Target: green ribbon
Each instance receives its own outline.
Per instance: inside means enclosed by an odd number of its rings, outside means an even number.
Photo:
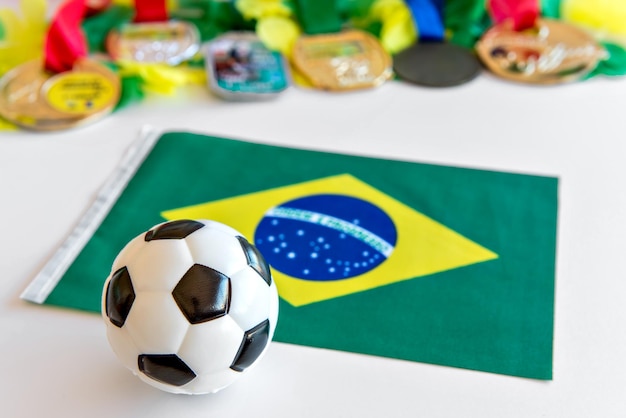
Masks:
[[[106,52],[105,41],[108,34],[111,30],[119,28],[126,23],[132,21],[134,14],[134,9],[126,6],[115,5],[111,5],[103,11],[99,13],[84,19],[82,23],[82,28],[85,34],[90,52]]]
[[[177,8],[170,11],[170,17],[174,19],[183,20],[196,25],[200,33],[202,42],[212,39],[221,34],[228,31],[247,30],[254,30],[254,22],[246,21],[236,7],[234,1],[183,0],[179,0]]]
[[[542,17],[544,17],[556,19],[560,17],[561,0],[541,0],[541,13]]]
[[[297,6],[297,13],[300,24],[304,32],[311,35],[318,34],[339,32],[342,27],[342,21],[339,14],[336,0],[296,0]]]
[[[602,42],[601,44],[605,49],[608,55],[608,58],[599,62],[596,68],[586,77],[589,78],[599,75],[610,76],[622,76],[626,75],[626,49],[617,44],[606,42]]]
[[[449,41],[455,44],[468,48],[473,48],[475,44],[483,34],[493,23],[486,7],[486,2],[483,0],[456,0],[454,1],[448,1],[444,10],[444,25],[451,35]]]

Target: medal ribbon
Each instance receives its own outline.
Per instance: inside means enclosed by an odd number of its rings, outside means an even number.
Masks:
[[[86,56],[88,51],[86,39],[81,29],[81,23],[87,11],[86,0],[70,0],[63,4],[58,10],[53,18],[45,38],[44,45],[44,66],[46,70],[56,73],[67,71],[72,69],[75,62],[80,58]]]
[[[336,0],[296,0],[299,20],[304,32],[308,34],[334,33],[340,31],[342,24],[337,7]]]
[[[167,21],[169,18],[166,6],[166,0],[135,0],[134,4],[135,4],[136,13],[134,19],[135,23]]]
[[[520,31],[534,27],[540,12],[539,0],[489,0],[488,4],[492,19],[497,23],[510,19],[513,23],[513,30]]]
[[[410,10],[417,28],[419,40],[429,42],[440,42],[444,40],[444,34],[445,30],[443,20],[443,6],[444,0],[406,0],[406,3]]]

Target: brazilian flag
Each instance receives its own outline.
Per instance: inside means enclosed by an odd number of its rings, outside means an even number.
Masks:
[[[163,133],[95,232],[46,299],[45,303],[99,312],[102,285],[119,250],[132,238],[164,220],[189,218],[218,220],[239,230],[258,247],[272,267],[281,300],[275,340],[284,342],[539,379],[552,379],[553,315],[558,182],[555,178],[398,161],[286,148],[182,132]]]

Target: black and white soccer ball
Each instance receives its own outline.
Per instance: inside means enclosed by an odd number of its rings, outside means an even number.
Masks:
[[[179,220],[160,224],[130,241],[117,256],[103,288],[102,311],[111,347],[123,364],[145,382],[160,389],[174,393],[197,394],[215,392],[229,385],[258,361],[265,352],[274,333],[278,314],[278,294],[268,265],[259,251],[238,232],[230,227],[214,221],[200,220]]]

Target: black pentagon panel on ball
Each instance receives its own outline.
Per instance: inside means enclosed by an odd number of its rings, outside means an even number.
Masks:
[[[126,267],[122,267],[114,273],[107,287],[105,304],[106,314],[110,321],[116,326],[121,328],[124,324],[134,301],[135,295],[130,275]]]
[[[149,377],[159,382],[176,386],[182,386],[188,383],[197,376],[179,357],[174,354],[143,354],[138,356],[138,367],[140,371]]]
[[[225,275],[218,271],[206,266],[198,264],[194,264],[183,276],[172,292],[173,297],[179,307],[190,323],[195,324],[204,322],[221,317],[227,314],[230,306],[231,294],[231,288],[230,279]]]
[[[269,320],[265,320],[251,329],[245,332],[243,339],[237,354],[230,368],[235,371],[242,372],[257,360],[269,342]]]
[[[144,238],[146,242],[155,240],[172,239],[183,239],[204,226],[203,223],[192,220],[177,220],[162,224],[152,229],[146,233]]]
[[[245,238],[241,236],[237,236],[241,246],[246,256],[249,266],[259,273],[259,274],[268,285],[271,285],[272,280],[271,275],[270,268],[268,264],[265,260],[263,256],[257,248],[249,243]]]

